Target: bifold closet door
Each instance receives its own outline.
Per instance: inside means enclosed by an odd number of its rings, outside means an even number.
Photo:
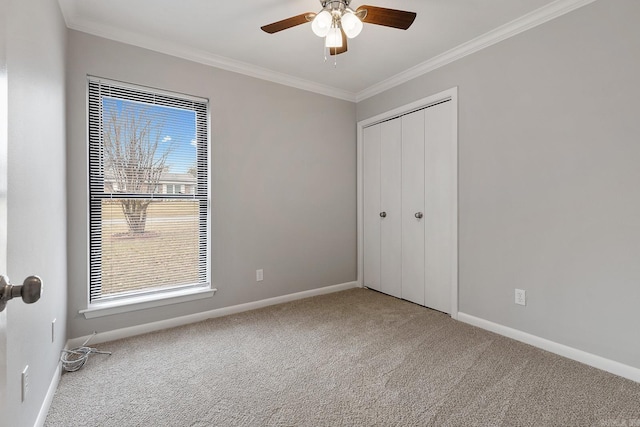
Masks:
[[[381,254],[380,225],[380,175],[380,124],[364,128],[363,161],[363,224],[364,228],[363,245],[364,262],[363,271],[364,286],[380,291],[380,258]]]
[[[364,205],[364,286],[401,298],[402,269],[401,238],[401,172],[402,168],[401,147],[401,119],[394,119],[364,129]]]
[[[456,165],[455,116],[454,103],[447,101],[365,128],[363,145],[364,269],[364,286],[450,314],[452,293],[456,291],[454,281],[457,262],[456,245]]]
[[[455,258],[453,243],[455,239],[456,217],[454,198],[456,194],[454,173],[456,158],[453,139],[454,121],[453,103],[449,101],[425,109],[425,228],[425,274],[425,306],[447,313],[451,313],[451,301],[453,274]]]
[[[425,205],[425,114],[423,109],[415,112],[402,116],[402,242],[402,287],[401,292],[402,298],[421,305],[425,305],[425,222],[428,218],[424,217]]]
[[[380,221],[381,229],[381,259],[380,263],[381,271],[380,277],[381,283],[381,291],[390,295],[400,298],[402,286],[402,247],[401,243],[402,221],[401,213],[402,159],[401,155],[402,145],[401,120],[398,118],[381,123],[380,165],[381,180],[380,189],[381,211]]]

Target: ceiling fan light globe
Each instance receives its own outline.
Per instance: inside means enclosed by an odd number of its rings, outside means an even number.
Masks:
[[[319,13],[315,17],[312,22],[312,31],[319,37],[324,37],[328,34],[332,24],[333,19],[331,13],[326,10],[324,10]]]
[[[359,35],[363,28],[363,23],[354,13],[347,11],[341,18],[341,22],[342,28],[348,38],[354,38]]]
[[[325,46],[328,48],[338,48],[342,47],[342,36],[340,28],[332,27],[326,36],[325,41]]]

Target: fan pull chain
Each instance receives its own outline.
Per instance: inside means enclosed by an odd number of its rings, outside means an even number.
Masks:
[[[324,62],[327,62],[327,51],[331,52],[330,51],[331,48],[330,48],[326,46],[326,43],[323,43],[323,50],[324,58]],[[337,53],[333,55],[334,57],[334,68],[337,68]],[[337,52],[337,48],[333,48],[336,50]]]

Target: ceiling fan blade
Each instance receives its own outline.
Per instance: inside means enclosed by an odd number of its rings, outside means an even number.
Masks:
[[[260,28],[267,33],[272,34],[286,29],[306,23],[311,21],[315,17],[316,13],[305,13],[263,26]]]
[[[341,54],[347,51],[347,39],[346,35],[342,29],[341,28],[342,42],[342,47],[336,48],[329,48],[330,54],[331,55],[336,55]]]
[[[416,18],[417,14],[413,12],[391,9],[367,5],[363,5],[357,8],[356,13],[360,13],[366,10],[366,13],[362,21],[366,23],[374,24],[406,30],[410,27]]]

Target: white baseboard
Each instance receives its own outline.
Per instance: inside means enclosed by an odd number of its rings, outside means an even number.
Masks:
[[[463,322],[513,339],[556,354],[617,375],[640,383],[640,369],[577,349],[542,338],[528,333],[460,312],[458,314],[458,320]]]
[[[56,391],[61,377],[61,365],[59,362],[55,371],[50,384],[46,395],[39,412],[36,420],[33,427],[43,427]]]
[[[194,314],[125,328],[103,332],[98,332],[90,341],[90,345],[121,339],[156,331],[198,322],[211,318],[219,317],[251,310],[310,297],[346,290],[361,286],[355,281],[295,293],[228,307],[221,308]],[[83,344],[91,335],[79,337],[68,340],[65,348],[74,348]]]

